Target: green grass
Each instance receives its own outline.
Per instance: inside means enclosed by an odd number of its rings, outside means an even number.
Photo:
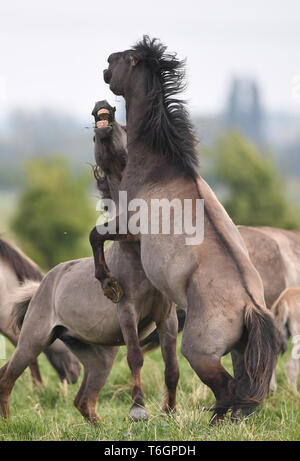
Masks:
[[[99,397],[97,410],[103,421],[94,428],[86,423],[72,404],[80,383],[68,386],[60,384],[54,371],[42,355],[39,360],[44,380],[44,388],[33,389],[28,369],[17,381],[11,397],[11,416],[9,420],[0,422],[0,440],[114,440],[123,441],[142,440],[146,441],[221,440],[300,440],[300,395],[295,393],[288,384],[285,373],[284,364],[288,354],[280,358],[277,371],[278,391],[266,399],[264,404],[250,418],[239,423],[231,423],[228,417],[224,423],[216,427],[209,427],[210,413],[204,409],[213,405],[214,399],[210,390],[201,383],[179,352],[180,369],[181,375],[178,390],[178,406],[176,416],[166,416],[161,410],[163,391],[163,365],[159,349],[146,356],[142,376],[147,408],[150,415],[149,421],[134,423],[129,421],[128,416],[131,403],[131,377],[127,365],[124,348],[122,348],[108,380]],[[224,359],[224,365],[231,372],[231,359],[227,355]],[[13,351],[12,346],[7,345],[8,357]],[[5,362],[0,360],[1,367]]]

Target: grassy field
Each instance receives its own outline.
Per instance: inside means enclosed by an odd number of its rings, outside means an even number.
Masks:
[[[278,383],[278,391],[266,399],[264,404],[250,418],[239,423],[231,423],[229,417],[223,424],[216,427],[209,427],[210,413],[203,409],[213,405],[214,399],[210,390],[200,382],[178,350],[181,376],[178,391],[178,407],[176,415],[170,416],[164,415],[161,410],[163,391],[163,366],[159,349],[146,355],[143,373],[143,385],[146,396],[146,405],[151,418],[146,422],[131,423],[128,418],[131,401],[131,379],[126,360],[124,347],[118,356],[110,376],[98,399],[98,412],[103,422],[94,427],[85,422],[73,405],[73,401],[79,385],[61,385],[54,371],[42,355],[39,360],[45,384],[43,388],[33,389],[28,370],[19,378],[12,393],[11,404],[11,418],[7,421],[0,420],[0,440],[90,440],[99,441],[103,440],[126,441],[140,440],[149,441],[209,441],[228,440],[232,441],[277,440],[300,440],[300,394],[296,394],[287,383],[284,366],[288,354],[280,358],[277,371]],[[223,361],[226,368],[231,371],[230,357],[226,356]],[[13,347],[7,344],[7,356],[13,352]],[[0,366],[4,364],[5,360],[0,360]]]

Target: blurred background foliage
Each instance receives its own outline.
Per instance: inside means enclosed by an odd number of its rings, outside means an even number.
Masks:
[[[291,204],[286,192],[286,184],[279,170],[275,165],[274,158],[271,153],[259,151],[256,145],[237,131],[230,131],[220,137],[210,149],[199,149],[206,165],[202,172],[213,185],[215,190],[218,191],[224,206],[234,222],[237,224],[280,227],[290,229],[300,226],[300,210]]]
[[[87,236],[97,220],[96,206],[97,194],[91,169],[87,164],[93,161],[93,120],[81,120],[76,116],[46,110],[31,112],[24,110],[9,113],[5,119],[0,119],[0,234],[9,240],[13,240],[34,260],[45,270],[65,260],[92,255]],[[225,106],[221,113],[209,116],[201,115],[192,117],[199,140],[200,173],[210,185],[236,224],[282,227],[287,229],[300,228],[300,119],[287,113],[268,112],[264,109],[259,85],[255,80],[234,78],[230,85]],[[125,105],[119,100],[116,115],[118,121],[125,121]]]
[[[65,158],[58,156],[49,156],[29,161],[26,164],[25,184],[18,200],[15,213],[11,221],[11,228],[17,238],[21,242],[23,250],[44,269],[50,268],[60,262],[85,256],[90,254],[88,239],[88,233],[95,221],[95,215],[89,195],[91,183],[91,175],[87,173],[79,175],[75,173]]]
[[[93,181],[92,172],[87,169],[82,172],[72,166],[66,157],[46,155],[26,161],[19,194],[14,206],[14,210],[9,220],[8,233],[13,235],[24,251],[45,270],[63,261],[91,255],[88,239],[88,235],[96,220],[95,206],[97,194]],[[262,152],[253,142],[236,130],[230,130],[218,137],[210,147],[199,145],[199,152],[201,168],[200,173],[210,184],[236,224],[273,226],[290,229],[300,227],[300,209],[292,204],[286,192],[286,182],[275,164],[273,155],[268,152]]]

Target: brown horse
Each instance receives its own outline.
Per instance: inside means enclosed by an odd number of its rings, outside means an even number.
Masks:
[[[132,49],[112,54],[108,57],[109,67],[104,72],[104,80],[115,94],[124,96],[126,101],[128,148],[128,160],[121,182],[121,188],[128,193],[128,202],[136,198],[145,201],[151,211],[151,200],[177,199],[183,204],[185,199],[190,199],[196,208],[198,198],[205,200],[204,228],[206,237],[201,245],[186,245],[187,233],[166,235],[143,232],[134,235],[127,230],[121,229],[122,215],[116,217],[110,228],[115,228],[116,232],[107,232],[107,226],[98,226],[89,234],[94,256],[96,277],[101,283],[105,294],[118,304],[119,316],[126,344],[132,356],[129,362],[134,381],[133,396],[141,396],[140,373],[142,363],[142,355],[134,322],[131,315],[132,306],[128,299],[132,294],[132,288],[125,277],[117,270],[110,273],[105,261],[103,248],[105,240],[120,240],[120,249],[129,242],[134,242],[147,277],[160,292],[187,311],[187,317],[183,331],[182,352],[202,381],[212,389],[216,398],[215,421],[223,419],[228,409],[232,408],[235,414],[242,412],[247,415],[258,403],[262,402],[268,389],[277,354],[276,334],[271,314],[266,310],[261,279],[250,261],[247,249],[237,229],[207,184],[197,173],[197,156],[191,124],[183,102],[174,97],[182,87],[182,63],[173,55],[166,54],[166,48],[159,42],[146,37]],[[221,357],[229,351],[235,351],[234,378],[221,366]],[[125,295],[122,299],[122,290],[116,279],[121,282]],[[135,269],[127,264],[127,272]]]
[[[19,333],[19,329],[13,329],[10,320],[13,307],[12,295],[19,286],[22,299],[31,298],[32,291],[35,291],[43,278],[43,274],[33,261],[28,258],[20,249],[0,238],[0,333],[7,337],[15,347],[18,341]],[[60,340],[56,341],[44,351],[48,359],[58,374],[61,381],[67,380],[68,382],[75,383],[80,375],[80,364]],[[37,360],[29,364],[34,383],[42,383],[42,379],[39,369]],[[26,288],[23,284],[26,283]]]
[[[0,371],[0,410],[3,417],[9,414],[9,396],[15,381],[29,363],[56,338],[63,340],[84,365],[84,378],[74,403],[83,416],[91,423],[99,420],[96,410],[97,397],[109,374],[119,347],[124,344],[123,331],[120,327],[116,306],[104,296],[100,286],[94,277],[94,265],[92,257],[63,263],[51,270],[44,278],[39,287],[34,293],[26,314],[17,348],[11,359]],[[157,325],[165,367],[166,398],[164,408],[167,412],[174,411],[176,402],[176,390],[179,374],[176,354],[177,320],[175,306],[153,287],[145,275],[141,265],[139,255],[134,246],[125,244],[121,247],[117,241],[106,252],[110,266],[128,280],[132,294],[130,298],[132,319],[140,339],[144,339]],[[113,128],[109,127],[95,128],[95,155],[97,163],[95,173],[99,189],[106,195],[116,195],[127,151],[123,146],[124,129],[115,122]],[[147,412],[135,397],[130,413],[131,420],[147,419]],[[15,324],[22,324],[22,311],[17,307],[14,311]],[[135,269],[132,273],[128,272],[129,265]],[[131,359],[129,349],[128,354],[129,364]]]

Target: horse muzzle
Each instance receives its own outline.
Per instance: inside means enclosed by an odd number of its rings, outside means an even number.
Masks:
[[[103,72],[103,76],[105,83],[109,84],[111,80],[112,76],[112,72],[109,69],[105,69]]]

